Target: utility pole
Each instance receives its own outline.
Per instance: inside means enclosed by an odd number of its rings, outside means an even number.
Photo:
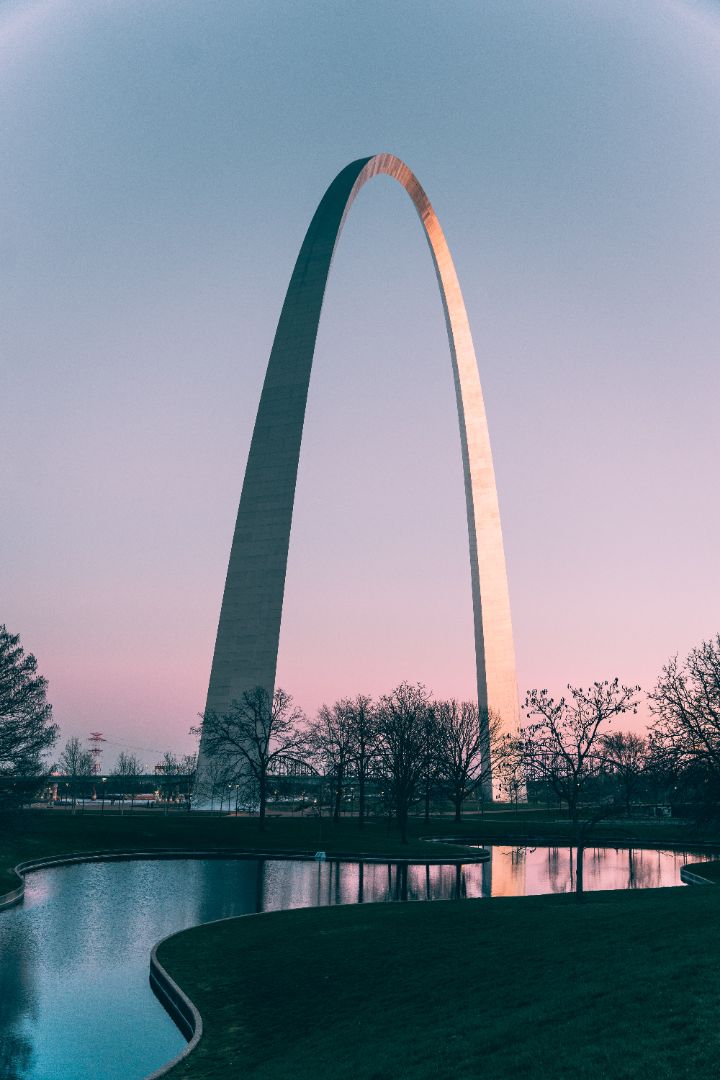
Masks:
[[[100,760],[103,750],[102,743],[107,741],[101,732],[92,732],[89,739],[90,745],[90,752],[92,756],[92,774],[97,777],[100,773]],[[93,784],[93,798],[97,798],[96,784]],[[104,809],[104,796],[103,798],[103,811]]]

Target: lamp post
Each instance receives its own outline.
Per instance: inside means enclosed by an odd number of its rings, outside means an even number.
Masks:
[[[107,777],[102,777],[102,794],[101,813],[105,814],[104,813],[104,807],[106,787],[105,786],[107,781]]]

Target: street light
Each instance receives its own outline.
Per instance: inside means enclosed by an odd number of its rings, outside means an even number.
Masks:
[[[102,798],[101,813],[104,813],[104,807],[106,787],[105,786],[107,781],[107,777],[102,777]]]

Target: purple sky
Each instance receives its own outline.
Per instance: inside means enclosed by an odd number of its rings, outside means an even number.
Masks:
[[[720,630],[718,460],[720,241],[720,8],[713,2],[543,0],[367,3],[103,0],[10,1],[0,8],[0,320],[1,618],[38,657],[64,737],[100,729],[118,745],[189,751],[188,728],[203,707],[229,546],[259,392],[285,288],[305,229],[326,185],[349,160],[383,150],[402,156],[419,176],[438,212],[455,258],[475,337],[491,429],[507,554],[521,690],[615,676],[650,687],[663,662]],[[361,192],[339,246],[321,324],[298,483],[278,678],[306,709],[348,692],[382,692],[403,679],[423,681],[440,695],[473,695],[474,667],[466,524],[454,396],[441,306],[421,228],[401,187],[379,179]]]

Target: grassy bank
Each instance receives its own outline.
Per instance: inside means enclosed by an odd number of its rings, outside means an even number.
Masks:
[[[160,959],[201,1010],[206,1033],[194,1053],[170,1073],[172,1080],[214,1080],[237,1074],[252,1080],[314,1080],[319,1076],[358,1080],[439,1080],[459,1077],[612,1080],[717,1076],[720,944],[720,889],[690,888],[591,894],[582,906],[565,896],[303,910],[235,920],[185,931],[161,947]]]
[[[255,818],[219,817],[181,812],[137,811],[121,815],[106,808],[105,814],[96,809],[74,815],[67,810],[39,810],[20,813],[0,825],[0,894],[16,884],[11,868],[19,861],[66,853],[99,850],[149,850],[161,848],[242,848],[250,850],[313,852],[321,847],[330,854],[349,853],[422,859],[441,857],[437,846],[420,839],[428,835],[479,839],[521,840],[540,836],[560,842],[569,839],[568,824],[556,812],[500,810],[466,819],[458,826],[448,817],[432,819],[428,825],[421,818],[410,821],[410,844],[401,845],[397,831],[383,819],[371,819],[362,830],[355,818],[343,818],[336,825],[326,818],[269,817],[265,832],[260,832]],[[698,837],[670,822],[608,822],[598,828],[596,838],[625,839],[648,843],[686,842],[691,845]],[[449,856],[462,854],[461,848],[443,849]]]
[[[720,884],[720,861],[715,861],[711,862],[703,862],[697,866],[689,865],[688,869],[695,872],[699,875],[716,884]]]

